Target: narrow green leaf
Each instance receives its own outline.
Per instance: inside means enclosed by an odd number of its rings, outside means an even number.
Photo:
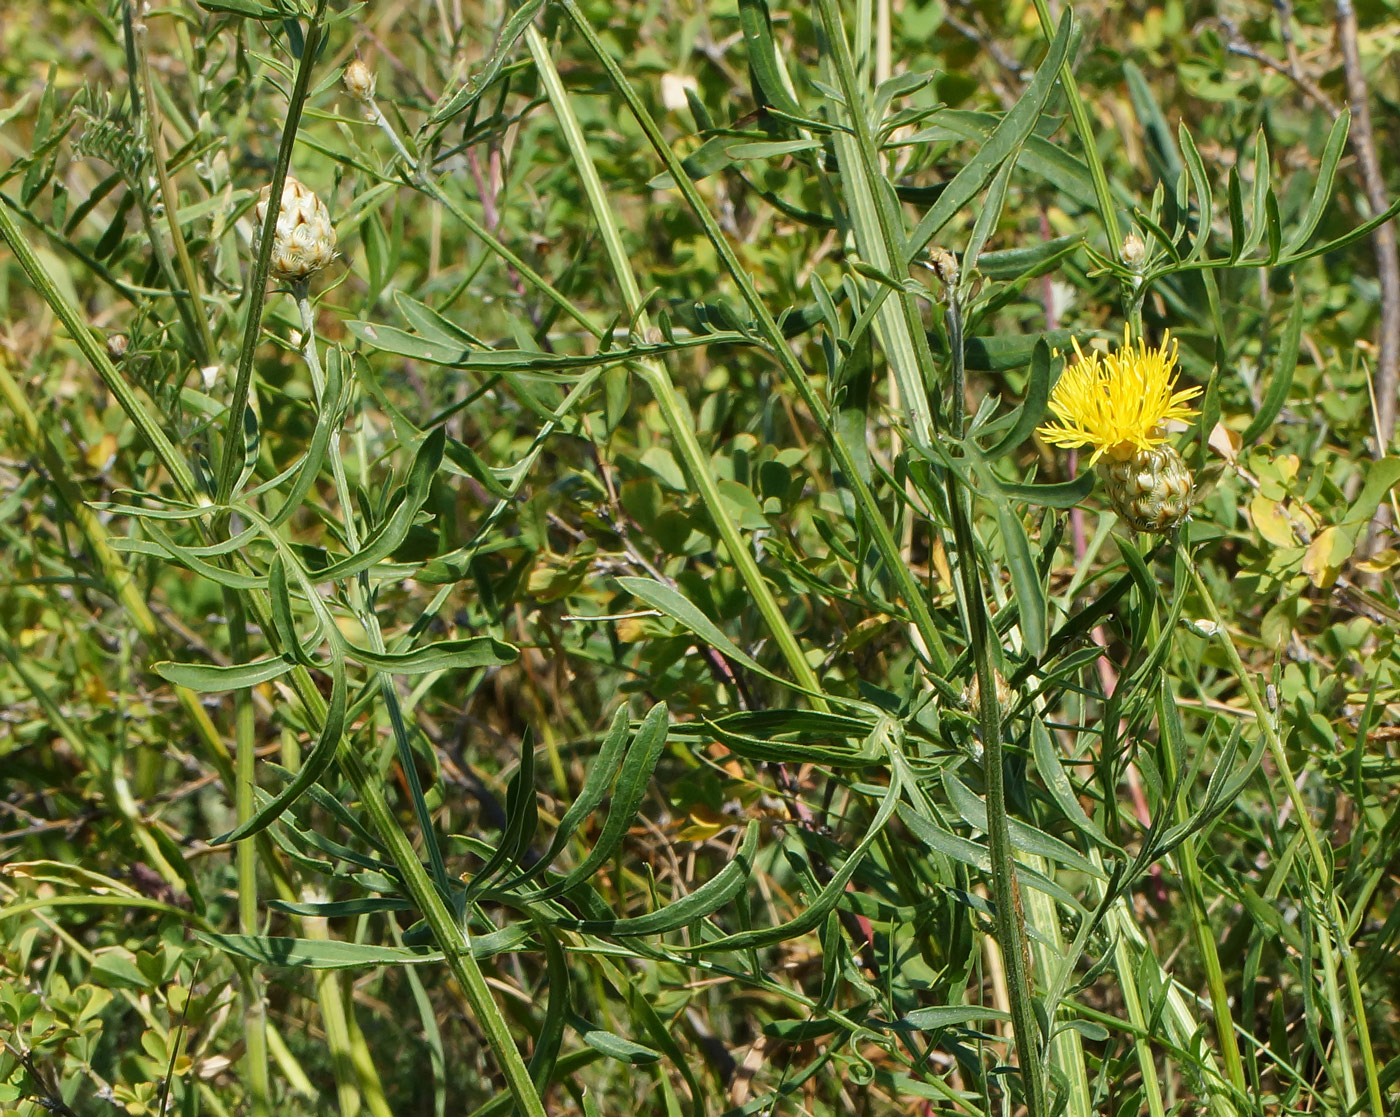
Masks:
[[[446,437],[444,428],[438,427],[429,433],[420,443],[411,467],[403,498],[394,510],[364,544],[359,552],[333,564],[312,572],[310,576],[317,583],[342,579],[369,569],[396,551],[407,536],[415,516],[428,497],[433,478],[441,462]]]
[[[1309,202],[1287,242],[1284,254],[1291,255],[1299,251],[1313,235],[1330,201],[1338,166],[1344,152],[1350,123],[1350,111],[1344,108],[1331,128],[1317,165],[1317,178]]]
[[[564,894],[586,880],[611,858],[624,839],[640,807],[653,772],[665,746],[668,728],[668,712],[665,703],[658,703],[646,715],[623,761],[609,812],[597,842],[586,858],[562,879],[537,893],[531,899],[545,899]]]
[[[1029,539],[1022,521],[1007,499],[999,496],[993,499],[993,506],[1002,540],[1006,559],[1020,611],[1020,629],[1026,649],[1033,657],[1039,658],[1045,651],[1047,635],[1046,624],[1047,604],[1040,576],[1031,553]]]
[[[693,953],[745,951],[787,941],[816,929],[839,902],[849,881],[893,815],[902,794],[902,785],[897,765],[890,768],[890,783],[877,812],[858,844],[828,883],[801,914],[773,927],[736,933],[705,942],[678,948]]]
[[[1287,402],[1299,358],[1303,321],[1303,293],[1300,285],[1295,287],[1291,309],[1273,365],[1273,372],[1267,389],[1254,416],[1241,436],[1241,448],[1246,449],[1252,446],[1260,436],[1268,430]]]
[[[228,665],[180,663],[164,661],[153,664],[152,669],[167,681],[199,693],[214,693],[248,688],[281,677],[293,668],[293,662],[280,658]]]
[[[1057,79],[1068,50],[1072,20],[1068,10],[1062,19],[1046,56],[1015,106],[1007,112],[993,133],[972,159],[965,163],[915,229],[909,241],[908,252],[916,256],[960,210],[980,192],[1004,161],[1015,156],[1039,120]]]
[[[320,736],[290,784],[247,821],[212,844],[227,844],[255,835],[273,822],[305,792],[331,764],[342,737],[345,720],[347,683],[343,659],[336,655],[331,659],[332,690]]]
[[[805,116],[804,110],[792,97],[783,78],[772,33],[771,18],[766,0],[739,0],[739,16],[755,93],[755,100],[794,116]]]
[[[751,873],[758,840],[759,828],[756,819],[748,823],[739,851],[715,875],[694,891],[655,911],[642,916],[602,920],[558,920],[555,924],[563,929],[589,934],[617,937],[632,937],[665,933],[692,926],[724,905],[743,887]]]
[[[584,1044],[608,1058],[634,1065],[643,1065],[656,1062],[662,1058],[661,1053],[653,1049],[637,1044],[614,1033],[597,1027],[573,1013],[568,1022]]]
[[[1042,337],[1037,341],[1031,357],[1031,365],[1023,402],[1018,410],[1015,424],[1007,434],[984,454],[988,460],[995,460],[1017,449],[1033,432],[1043,418],[1049,397],[1051,362],[1050,348]]]
[[[989,1007],[973,1005],[944,1005],[915,1010],[902,1017],[898,1023],[915,1030],[931,1031],[979,1020],[1010,1020],[1009,1012]]]
[[[1245,246],[1246,233],[1244,223],[1242,191],[1237,168],[1232,166],[1229,171],[1227,182],[1227,196],[1230,227],[1230,248],[1229,258],[1232,264],[1239,260]]]
[[[608,734],[604,739],[597,756],[590,767],[580,792],[561,819],[548,848],[535,865],[503,885],[503,888],[512,890],[542,874],[557,857],[582,822],[600,806],[606,796],[621,765],[628,740],[629,719],[626,705],[618,709]]]
[[[479,636],[462,639],[436,642],[401,653],[376,652],[345,642],[344,651],[349,658],[381,671],[402,675],[416,675],[439,671],[458,670],[486,666],[498,666],[514,662],[520,653],[514,646],[489,636]]]

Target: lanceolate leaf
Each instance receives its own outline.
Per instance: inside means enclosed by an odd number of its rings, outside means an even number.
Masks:
[[[658,703],[649,712],[639,728],[622,763],[610,811],[597,842],[584,861],[561,880],[540,891],[533,899],[545,899],[564,894],[587,879],[611,858],[624,839],[640,806],[666,741],[668,725],[668,713],[665,703]]]
[[[741,847],[718,873],[694,891],[647,915],[607,920],[556,921],[560,928],[588,934],[631,937],[664,933],[691,926],[723,906],[745,885],[753,869],[753,861],[757,848],[759,828],[757,821],[749,821]]]
[[[1040,119],[1045,105],[1057,80],[1068,49],[1072,24],[1070,13],[1066,11],[1046,56],[1020,99],[973,158],[964,165],[917,226],[909,240],[909,252],[916,254],[967,204],[978,194],[1006,159],[1013,158]]]
[[[345,654],[351,659],[392,674],[413,675],[446,670],[456,670],[484,666],[498,666],[514,662],[520,653],[514,646],[489,636],[480,636],[463,639],[436,642],[405,652],[397,653],[379,652],[346,643]]]
[[[151,667],[155,672],[172,683],[203,693],[231,691],[254,686],[281,677],[293,668],[293,662],[279,658],[229,665],[158,662]]]

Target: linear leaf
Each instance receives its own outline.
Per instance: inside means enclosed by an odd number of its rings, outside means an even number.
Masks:
[[[980,191],[1005,160],[1014,157],[1039,120],[1057,79],[1068,49],[1072,22],[1070,13],[1066,11],[1046,56],[1017,104],[1007,113],[987,141],[956,175],[916,227],[909,241],[909,253],[916,254]]]
[[[182,663],[164,661],[153,664],[152,669],[163,678],[172,683],[200,693],[214,693],[248,688],[280,677],[292,669],[293,663],[280,657],[230,665]]]
[[[665,703],[658,703],[647,714],[637,732],[622,764],[611,807],[597,842],[582,863],[569,872],[564,878],[535,894],[531,899],[546,899],[563,894],[585,881],[611,858],[621,844],[637,813],[656,765],[665,746],[668,728],[668,711]]]
[[[349,658],[366,665],[392,674],[413,675],[486,666],[497,666],[514,662],[520,652],[512,645],[487,635],[462,639],[436,642],[401,653],[376,652],[346,642],[344,650]]]
[[[1295,286],[1293,302],[1283,336],[1273,364],[1273,372],[1267,389],[1254,416],[1241,436],[1241,449],[1249,448],[1269,428],[1286,404],[1297,366],[1300,348],[1303,322],[1303,302],[1301,286]]]

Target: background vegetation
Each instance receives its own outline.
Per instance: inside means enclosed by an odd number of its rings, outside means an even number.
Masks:
[[[8,2],[0,16],[0,859],[0,1112],[525,1114],[1382,1113],[1400,1078],[1396,584],[1391,497],[1400,300],[1393,235],[1397,18],[1390,6],[1165,3],[1074,14],[1066,7],[876,0],[812,5],[405,0],[357,6],[290,0]],[[1180,339],[1183,382],[1204,386],[1199,422],[1176,436],[1202,494],[1181,534],[1137,537],[1113,516],[1087,469],[1032,434],[1069,345],[1117,342],[1125,328]],[[327,203],[341,255],[303,291],[272,281],[253,204],[290,170]],[[357,54],[378,80],[363,102],[340,84]]]

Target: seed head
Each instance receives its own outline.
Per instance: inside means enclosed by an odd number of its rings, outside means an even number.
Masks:
[[[1141,271],[1146,260],[1146,246],[1142,239],[1135,233],[1129,233],[1124,239],[1121,252],[1123,263],[1133,271]]]
[[[941,282],[947,287],[952,287],[957,284],[959,276],[959,267],[955,256],[948,250],[940,247],[929,251],[929,266]]]
[[[1075,340],[1076,362],[1064,371],[1051,394],[1048,408],[1060,422],[1040,427],[1038,433],[1050,444],[1068,448],[1092,447],[1091,465],[1106,455],[1113,461],[1126,462],[1140,452],[1164,445],[1167,437],[1166,423],[1188,420],[1197,413],[1187,404],[1201,392],[1199,386],[1176,390],[1177,343],[1167,334],[1158,348],[1149,348],[1144,338],[1133,341],[1125,327],[1124,343],[1115,353],[1103,355],[1096,352],[1086,357]]]
[[[316,194],[289,174],[285,181],[275,229],[270,271],[275,278],[289,281],[303,280],[328,265],[335,254],[336,235],[325,206]],[[260,227],[265,223],[271,188],[269,184],[262,189],[256,211]]]
[[[343,73],[343,82],[346,89],[354,99],[363,103],[369,103],[375,96],[376,77],[365,62],[356,57],[346,67]]]

